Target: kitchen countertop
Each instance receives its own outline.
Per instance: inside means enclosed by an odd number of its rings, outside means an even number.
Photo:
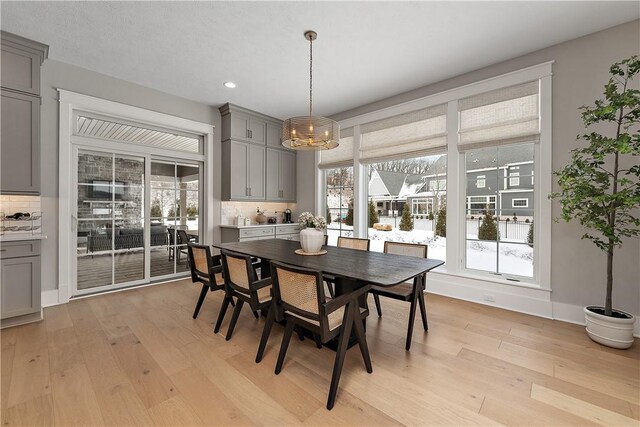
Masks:
[[[0,242],[24,241],[35,240],[42,240],[47,238],[47,235],[37,234],[16,234],[14,235],[6,234],[1,236],[0,237]]]
[[[299,224],[297,223],[291,223],[287,224],[281,223],[277,223],[279,224],[255,224],[244,226],[246,225],[235,225],[221,224],[220,227],[223,228],[241,229],[250,228],[272,227],[287,226],[296,226]]]

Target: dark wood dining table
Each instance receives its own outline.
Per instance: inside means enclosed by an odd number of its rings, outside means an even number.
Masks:
[[[267,239],[263,240],[214,244],[213,247],[261,259],[261,278],[269,277],[271,273],[269,261],[275,261],[323,272],[325,276],[330,276],[335,285],[336,297],[366,286],[375,285],[390,287],[414,279],[423,281],[426,273],[445,263],[440,259],[421,258],[329,246],[322,246],[328,252],[323,255],[312,256],[295,254],[295,250],[300,249],[300,242],[281,239]],[[366,293],[359,300],[360,307],[367,307]],[[349,346],[354,344],[353,339]]]

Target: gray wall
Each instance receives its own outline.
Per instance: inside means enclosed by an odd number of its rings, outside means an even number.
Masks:
[[[589,105],[597,98],[602,97],[603,85],[608,81],[608,66],[615,62],[640,52],[640,20],[628,23],[557,45],[456,77],[335,115],[332,119],[341,120],[453,88],[548,61],[553,60],[553,157],[552,166],[554,170],[561,168],[570,158],[568,151],[577,146],[575,136],[583,129],[577,108],[582,105]],[[577,222],[552,224],[552,301],[575,305],[604,304],[606,272],[606,260],[604,254],[588,241],[580,241],[583,231]],[[640,315],[640,241],[629,239],[615,254],[613,303],[616,307]],[[561,214],[558,202],[553,202],[553,216]],[[636,79],[635,86],[640,86],[640,82]]]
[[[185,118],[214,125],[214,181],[213,192],[204,196],[212,199],[214,204],[214,224],[219,224],[220,218],[220,126],[220,115],[216,108],[181,98],[54,60],[48,60],[43,63],[41,79],[42,103],[41,132],[42,136],[41,153],[42,209],[45,213],[43,217],[43,231],[49,238],[42,242],[42,289],[47,291],[58,287],[58,237],[58,125],[59,109],[57,88],[63,89]],[[219,240],[219,235],[213,238]]]

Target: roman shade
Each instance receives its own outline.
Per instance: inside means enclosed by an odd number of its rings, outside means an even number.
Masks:
[[[446,103],[390,117],[361,125],[360,160],[364,163],[372,163],[389,160],[424,156],[441,152],[445,149],[447,143],[446,124]]]
[[[321,151],[320,154],[320,160],[319,167],[322,169],[329,169],[333,168],[353,166],[353,139],[354,131],[353,127],[341,129],[340,132],[339,146],[333,149]]]
[[[537,141],[539,137],[539,81],[535,81],[499,89],[459,100],[459,139],[458,143],[460,151],[492,145]]]

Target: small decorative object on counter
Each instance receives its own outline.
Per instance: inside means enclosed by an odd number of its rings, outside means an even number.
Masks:
[[[258,206],[256,210],[257,213],[256,218],[256,222],[257,220],[258,224],[264,224],[267,222],[267,218],[265,215],[266,210],[261,210]]]
[[[316,217],[309,212],[303,212],[298,219],[298,223],[302,229],[300,232],[300,240],[303,251],[308,254],[319,254],[326,253],[326,251],[321,251],[324,241],[324,230],[326,227],[326,221],[324,217],[320,216]]]

